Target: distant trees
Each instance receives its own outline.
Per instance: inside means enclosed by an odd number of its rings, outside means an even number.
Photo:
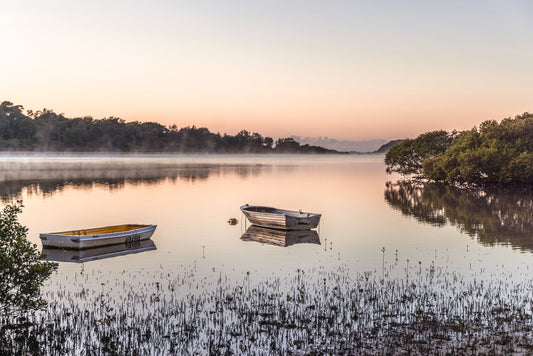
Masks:
[[[212,133],[207,128],[187,127],[178,129],[175,125],[167,127],[155,122],[126,122],[122,119],[113,117],[97,120],[90,117],[82,117],[70,119],[47,109],[40,111],[23,113],[23,107],[4,100],[0,105],[0,150],[59,151],[90,152],[169,152],[192,153],[336,153],[336,151],[316,146],[302,145],[290,138],[278,139],[275,146],[272,138],[243,130],[235,135]]]
[[[339,153],[339,152],[321,147],[317,146],[312,146],[307,144],[301,145],[296,141],[292,138],[283,138],[276,141],[276,145],[274,151],[278,153]]]
[[[385,157],[388,172],[396,172],[406,175],[413,175],[434,181],[483,184],[533,184],[533,114],[525,113],[514,118],[506,118],[499,123],[495,121],[485,121],[479,127],[466,131],[448,133],[444,131],[436,131],[423,134],[412,140],[407,140],[391,149]]]
[[[287,153],[294,152],[298,150],[300,146],[300,144],[292,138],[281,138],[276,141],[276,149],[278,152]]]
[[[0,140],[1,144],[0,148],[17,149],[32,145],[32,140],[36,132],[36,128],[31,118],[23,114],[23,107],[19,105],[14,105],[10,102],[3,101],[0,105]]]

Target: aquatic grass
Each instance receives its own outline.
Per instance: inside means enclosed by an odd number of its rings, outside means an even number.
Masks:
[[[22,321],[5,318],[1,320],[4,350],[46,355],[67,354],[128,354],[132,355],[201,354],[376,354],[474,354],[533,353],[533,280],[514,281],[503,266],[488,278],[481,272],[471,276],[431,264],[418,263],[414,266],[397,262],[389,265],[387,273],[372,271],[355,272],[346,265],[301,269],[278,276],[264,276],[254,271],[247,271],[235,277],[214,268],[208,272],[201,272],[194,266],[182,266],[178,271],[162,266],[155,270],[120,271],[116,273],[86,266],[72,276],[56,275],[47,287],[44,297],[50,302],[46,310],[28,315]]]

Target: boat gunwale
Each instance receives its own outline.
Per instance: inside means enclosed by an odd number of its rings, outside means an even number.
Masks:
[[[123,224],[119,225],[113,225],[97,228],[93,228],[74,230],[70,230],[58,232],[48,233],[42,233],[38,236],[42,237],[47,236],[52,236],[68,238],[77,238],[81,240],[99,238],[109,238],[126,234],[133,234],[139,232],[143,232],[147,230],[154,230],[158,225],[132,224]],[[75,232],[89,231],[93,230],[97,230],[116,227],[120,227],[121,226],[137,226],[136,228],[119,231],[103,232],[99,233],[87,234],[75,234]]]
[[[297,218],[310,218],[316,216],[321,216],[321,214],[301,211],[288,210],[275,208],[274,207],[264,206],[248,205],[244,205],[240,207],[241,211],[250,213],[251,214],[263,214],[276,215],[281,216],[279,215],[289,216]],[[257,208],[270,209],[273,211],[267,212],[250,210],[246,208]],[[307,217],[302,215],[307,214]]]

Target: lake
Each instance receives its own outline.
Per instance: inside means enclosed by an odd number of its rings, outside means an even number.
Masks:
[[[17,199],[23,199],[24,208],[20,221],[29,228],[29,239],[40,247],[39,233],[130,223],[157,224],[150,246],[128,246],[118,251],[110,251],[84,256],[72,251],[42,251],[50,258],[59,261],[59,270],[46,283],[44,290],[53,310],[82,309],[105,295],[107,304],[124,309],[120,302],[126,290],[128,306],[146,316],[152,310],[144,304],[155,295],[170,305],[181,297],[216,295],[222,282],[229,288],[272,288],[281,295],[304,282],[316,293],[326,281],[339,275],[349,278],[397,281],[414,280],[420,285],[437,271],[445,281],[448,275],[462,285],[499,285],[525,286],[517,297],[531,298],[531,269],[533,257],[533,194],[525,191],[477,191],[427,184],[411,184],[400,180],[398,176],[385,174],[384,155],[330,155],[244,156],[194,155],[180,156],[3,154],[0,158],[0,198],[4,204]],[[244,204],[273,206],[286,209],[322,213],[322,220],[317,231],[300,238],[279,237],[276,244],[254,241],[255,233],[238,208]],[[180,350],[206,350],[208,336]],[[454,298],[454,292],[443,284],[440,290]],[[68,292],[75,295],[78,301],[67,301]],[[239,220],[236,225],[228,224],[230,217]],[[143,349],[155,353],[169,349]],[[301,346],[309,351],[312,343]],[[80,287],[87,293],[79,296]]]

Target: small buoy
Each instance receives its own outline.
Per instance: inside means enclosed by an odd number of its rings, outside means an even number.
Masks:
[[[228,220],[228,224],[232,225],[236,225],[238,222],[239,221],[235,218],[231,218]]]

